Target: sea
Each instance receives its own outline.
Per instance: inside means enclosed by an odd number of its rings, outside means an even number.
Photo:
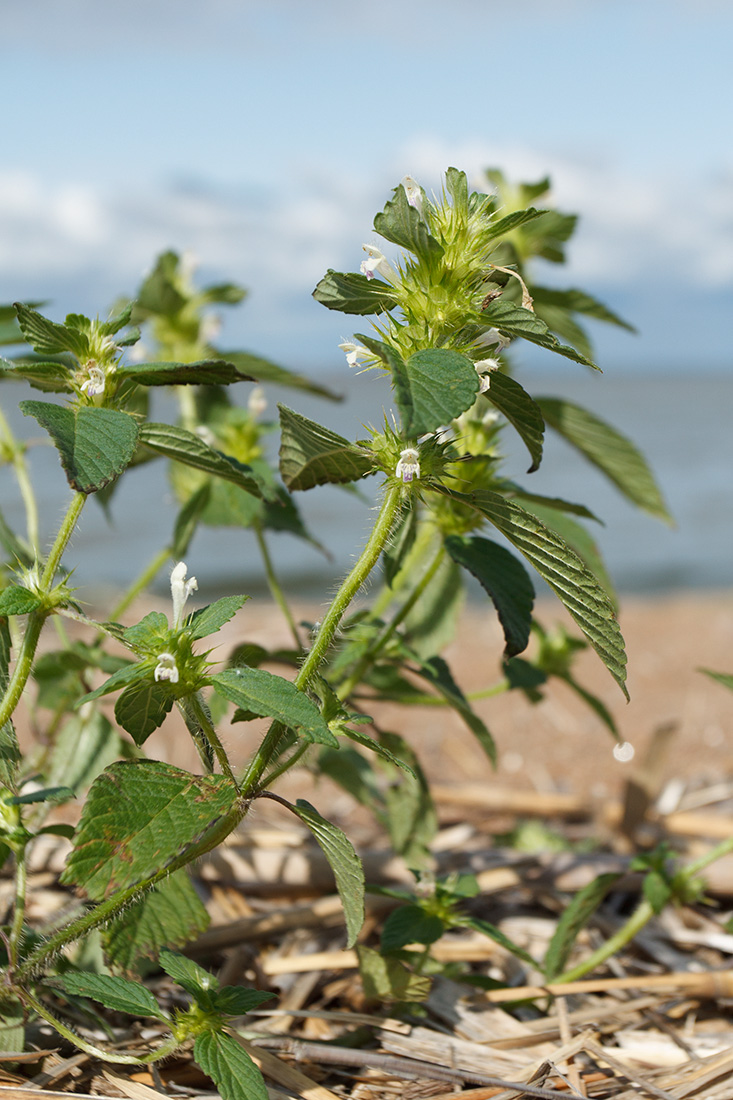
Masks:
[[[589,409],[631,439],[644,454],[656,476],[674,523],[672,527],[636,509],[580,454],[549,431],[541,469],[529,475],[527,452],[510,427],[503,433],[507,475],[531,491],[585,504],[603,521],[593,529],[618,592],[662,595],[686,589],[726,589],[733,584],[733,372],[632,372],[595,374],[581,369],[517,374],[529,394],[564,397]],[[65,559],[81,597],[93,603],[130,584],[171,535],[178,509],[163,460],[130,470],[121,480],[107,513],[94,499],[86,507]],[[272,533],[269,539],[274,566],[287,593],[302,600],[322,602],[352,563],[371,527],[379,478],[372,477],[359,484],[359,492],[327,485],[298,494],[298,503],[309,532],[330,554],[288,534]],[[380,426],[393,409],[388,381],[374,371],[359,375],[344,370],[316,379],[344,396],[337,404],[293,390],[267,388],[268,416],[275,417],[278,400],[349,438],[363,438],[365,425]],[[267,582],[252,533],[238,528],[200,529],[186,554],[190,573],[196,574],[203,601],[230,592],[264,595]],[[0,390],[0,398],[14,432],[35,442],[27,453],[38,498],[44,540],[52,539],[70,494],[55,453],[35,421],[20,415],[14,405],[27,394],[22,386],[5,383]],[[23,507],[11,469],[0,469],[0,506],[9,525],[23,529]],[[170,399],[160,396],[152,418],[164,420],[176,414]],[[162,596],[168,587],[164,569],[153,587]]]

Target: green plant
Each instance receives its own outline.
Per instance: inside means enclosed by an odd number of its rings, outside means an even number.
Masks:
[[[397,735],[372,725],[363,705],[382,699],[451,706],[494,761],[494,741],[439,652],[458,617],[463,570],[477,579],[498,612],[505,638],[502,679],[486,693],[516,688],[536,699],[548,675],[562,676],[613,727],[602,705],[577,684],[570,669],[579,641],[543,629],[533,621],[534,586],[515,549],[555,591],[624,693],[626,655],[596,546],[578,519],[594,517],[583,506],[533,494],[508,476],[501,461],[501,433],[508,425],[520,434],[535,470],[541,462],[545,424],[558,431],[638,505],[664,518],[664,505],[642,456],[616,429],[569,402],[531,397],[511,374],[505,348],[520,337],[593,369],[578,314],[622,324],[605,306],[576,290],[552,291],[534,284],[527,264],[534,255],[560,262],[575,219],[527,204],[544,195],[548,181],[513,193],[497,175],[498,195],[470,193],[464,173],[449,168],[443,195],[433,200],[406,178],[374,222],[375,231],[402,250],[394,264],[370,244],[360,273],[327,272],[314,294],[329,309],[376,317],[372,331],[342,345],[350,364],[374,369],[389,379],[399,416],[354,442],[281,405],[279,471],[269,463],[259,394],[251,393],[245,410],[228,398],[227,387],[245,382],[276,382],[330,396],[322,387],[254,355],[216,349],[206,312],[212,304],[235,304],[243,291],[228,284],[197,290],[176,254],[165,253],[136,296],[102,322],[74,313],[58,324],[23,303],[0,314],[0,334],[9,346],[25,341],[32,349],[0,364],[5,376],[62,395],[61,401],[23,400],[21,409],[51,435],[73,495],[49,552],[43,550],[24,443],[0,420],[3,458],[14,468],[27,513],[25,537],[0,526],[7,557],[0,600],[0,763],[3,854],[14,858],[17,895],[4,937],[6,1040],[21,1044],[21,1011],[35,1011],[84,1049],[93,1049],[58,1018],[58,997],[78,994],[164,1020],[134,980],[118,976],[72,974],[64,949],[99,928],[109,966],[129,975],[156,958],[195,1000],[187,1015],[167,1020],[171,1035],[140,1061],[154,1061],[187,1040],[226,1098],[265,1097],[263,1082],[246,1054],[226,1034],[227,1020],[257,1003],[260,993],[216,989],[214,979],[169,951],[194,935],[207,921],[185,869],[239,826],[257,798],[276,799],[310,829],[332,865],[352,944],[363,922],[363,874],[344,832],[304,801],[289,803],[269,789],[285,771],[311,758],[382,815],[398,851],[424,858],[432,829],[429,790],[416,756]],[[112,508],[118,478],[159,457],[167,458],[180,507],[172,534],[105,620],[89,619],[76,598],[78,579],[63,563],[67,545],[90,495]],[[382,479],[373,529],[308,642],[302,637],[270,561],[267,538],[273,528],[310,541],[292,495],[322,484],[350,484],[370,475]],[[245,641],[219,666],[199,644],[221,630],[248,597],[233,594],[186,615],[185,603],[197,586],[184,561],[198,525],[232,523],[254,532],[272,592],[289,624],[293,648],[275,653]],[[29,933],[25,922],[27,852],[37,835],[61,828],[46,821],[49,807],[89,787],[63,880],[85,892],[89,905],[45,939]],[[201,760],[201,775],[145,757],[146,742],[174,707],[181,712]],[[235,723],[270,718],[269,728],[240,774],[231,762],[217,728],[227,711]],[[132,626],[119,625],[123,613],[169,560],[172,564],[170,617],[153,610]],[[29,680],[38,685],[33,712],[44,739],[38,751],[22,760],[12,721]],[[157,386],[173,387],[180,403],[176,424],[150,420],[149,393]],[[465,920],[441,886],[429,918],[448,924]],[[381,561],[384,581],[369,607],[352,610],[352,603]],[[37,655],[41,632],[50,620],[58,627],[59,648]],[[69,617],[90,629],[89,641],[70,641],[62,624]],[[135,355],[142,324],[152,345],[149,355]],[[260,667],[267,659],[289,665],[289,678]],[[99,701],[114,692],[114,726]],[[536,656],[522,658],[535,630]]]

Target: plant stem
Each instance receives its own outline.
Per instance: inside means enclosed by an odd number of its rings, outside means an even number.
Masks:
[[[236,787],[237,783],[227,755],[199,694],[196,693],[186,698],[185,703],[194,719],[198,724],[204,736],[216,755],[223,773]]]
[[[78,520],[87,498],[85,493],[76,492],[72,498],[55,540],[47,558],[41,580],[41,587],[47,593],[52,586],[54,578],[64,552]]]
[[[27,540],[36,558],[39,552],[39,536],[38,513],[36,498],[28,472],[28,468],[25,458],[25,444],[18,443],[13,434],[1,408],[0,411],[0,433],[4,438],[7,449],[12,453],[12,462],[26,514]]]
[[[17,964],[18,950],[25,916],[27,879],[27,850],[24,845],[15,855],[15,874],[16,886],[14,912],[12,924],[8,936],[8,960],[11,968]]]
[[[117,621],[128,608],[139,594],[147,588],[162,567],[170,557],[170,547],[160,550],[143,570],[111,612],[110,621]]]
[[[261,783],[261,789],[271,786],[282,774],[294,767],[312,745],[307,742],[303,742],[291,756],[273,769]]]
[[[260,523],[254,523],[253,528],[265,569],[269,589],[273,598],[278,605],[287,623],[295,643],[296,649],[300,652],[302,648],[301,640],[292,614],[278,579],[275,573],[267,544]]]
[[[125,1054],[113,1054],[88,1042],[68,1027],[29,992],[24,990],[22,996],[23,1001],[30,1007],[42,1018],[52,1025],[56,1031],[75,1046],[93,1057],[109,1063],[136,1065],[152,1063],[170,1055],[181,1045],[178,1039],[173,1035],[154,1050],[146,1054],[141,1055]]]
[[[337,694],[342,701],[347,698],[361,681],[363,676],[375,658],[395,633],[399,625],[407,616],[430,583],[441,564],[444,556],[444,550],[441,542],[432,561],[420,580],[402,606],[395,614],[392,619],[368,647],[349,676],[337,689]]]
[[[15,666],[0,706],[0,730],[12,716],[30,675],[41,631],[48,612],[42,608],[29,613],[23,639]],[[52,589],[55,576],[65,548],[69,540],[87,498],[83,493],[77,492],[72,499],[45,564],[39,587],[42,593],[47,593]]]
[[[356,563],[339,588],[321,624],[310,651],[304,661],[295,680],[295,686],[302,691],[306,690],[324,659],[346,610],[376,564],[387,541],[398,508],[402,489],[399,485],[388,490],[385,495],[373,530]],[[271,726],[249,765],[240,789],[244,796],[249,796],[254,792],[277,749],[284,731],[283,726],[276,721]]]
[[[656,914],[648,900],[643,899],[624,925],[605,943],[580,964],[553,980],[553,982],[563,983],[575,980],[590,972],[628,944]],[[675,877],[677,881],[677,891],[682,894],[686,885],[691,883],[698,874],[713,862],[733,851],[733,836],[722,841],[707,853],[680,870]]]
[[[59,953],[66,945],[75,941],[114,918],[127,906],[138,899],[149,889],[220,844],[242,820],[247,812],[250,804],[238,798],[231,810],[222,817],[215,820],[196,843],[187,848],[169,863],[140,882],[127,887],[78,917],[37,947],[17,969],[16,980],[20,986],[49,959]]]

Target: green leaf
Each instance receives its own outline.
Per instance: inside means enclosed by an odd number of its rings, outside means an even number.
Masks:
[[[150,450],[191,467],[233,483],[259,499],[273,494],[250,467],[207,445],[200,437],[180,427],[159,423],[148,422],[142,425],[140,431],[140,443]]]
[[[481,313],[481,322],[495,328],[502,334],[511,338],[522,338],[591,368],[598,370],[594,363],[572,347],[563,345],[553,336],[544,322],[532,311],[517,305],[497,299],[490,303]]]
[[[133,303],[129,302],[115,314],[111,314],[105,322],[99,325],[99,331],[102,335],[111,336],[115,335],[130,323],[133,309]]]
[[[409,867],[418,867],[432,866],[433,859],[430,847],[438,831],[437,813],[430,792],[430,787],[416,753],[400,735],[386,731],[380,731],[380,742],[384,748],[404,762],[399,769],[380,759],[377,767],[386,772],[388,781],[384,794],[386,813],[386,825],[393,850],[404,859]],[[406,774],[404,768],[408,763],[410,770]]]
[[[425,222],[421,217],[417,209],[409,204],[404,187],[401,183],[394,191],[394,198],[385,205],[384,210],[374,217],[374,228],[382,237],[411,251],[427,263],[440,259],[444,251],[438,241],[431,235]]]
[[[509,232],[528,222],[533,221],[543,215],[544,211],[530,207],[525,209],[515,211],[497,220],[492,220],[488,228],[482,235],[486,240],[492,240]]]
[[[526,392],[520,384],[507,374],[496,371],[489,374],[489,386],[484,395],[506,418],[516,429],[530,453],[532,464],[527,472],[531,473],[539,468],[543,452],[544,422],[541,410],[537,404]]]
[[[379,952],[359,944],[356,948],[359,960],[359,968],[366,1001],[391,1002],[415,1002],[423,1004],[430,993],[431,979],[427,976],[411,973],[399,959],[383,957]]]
[[[176,697],[168,682],[157,682],[148,674],[145,678],[137,679],[122,692],[115,705],[115,717],[119,725],[128,732],[139,747],[143,745],[149,736],[160,727],[172,708]]]
[[[445,648],[455,637],[466,594],[460,570],[452,560],[444,556],[428,587],[421,593],[404,620],[404,636],[412,650],[422,658],[428,659]]]
[[[201,488],[192,494],[180,510],[176,519],[171,548],[171,556],[176,560],[182,560],[187,553],[190,544],[210,500],[212,485],[211,481],[206,481]]]
[[[508,550],[492,541],[481,537],[461,538],[454,535],[445,539],[446,549],[455,562],[468,570],[479,582],[488,594],[495,606],[503,629],[506,644],[504,652],[507,657],[512,657],[526,650],[529,639],[534,601],[534,588],[524,567]]]
[[[650,871],[645,877],[642,884],[642,892],[655,914],[661,913],[671,898],[673,893],[672,886],[665,874],[657,871]]]
[[[215,1010],[230,1017],[244,1016],[264,1002],[271,999],[275,996],[273,993],[249,988],[226,986],[212,997]]]
[[[173,362],[152,362],[120,364],[115,372],[118,378],[127,379],[136,384],[148,386],[169,385],[229,385],[237,382],[255,380],[249,375],[241,372],[235,364],[216,358],[187,363]]]
[[[636,328],[627,322],[594,297],[581,290],[573,288],[563,289],[541,287],[533,284],[531,291],[535,304],[555,306],[574,313],[581,313],[592,318],[616,325],[623,328],[632,333],[636,333]]]
[[[11,804],[18,805],[22,804],[47,803],[54,805],[62,804],[75,798],[75,792],[66,786],[56,786],[30,791],[21,795],[14,796],[7,801]]]
[[[697,670],[703,673],[721,685],[733,691],[733,675],[726,673],[716,672],[712,670],[704,668]]]
[[[433,687],[459,715],[477,739],[492,764],[496,766],[496,748],[494,740],[484,723],[473,710],[453,678],[447,663],[440,657],[436,656],[421,663],[415,671]]]
[[[150,679],[150,671],[138,662],[130,662],[112,674],[102,685],[80,698],[76,703],[77,710],[83,704],[120,689],[137,680]]]
[[[373,460],[370,454],[352,444],[346,439],[283,405],[279,405],[281,432],[280,457],[280,472],[286,486],[291,490],[305,490],[324,483],[342,483],[357,480],[373,472]]]
[[[408,436],[415,437],[435,431],[439,427],[448,423],[473,405],[480,385],[478,376],[473,363],[467,356],[453,350],[430,348],[412,354],[400,370],[393,370],[393,386],[404,429]]]
[[[12,1053],[21,1053],[26,1049],[25,1038],[25,1027],[26,1011],[22,1003],[18,1000],[9,996],[1,996],[0,1001],[0,1048],[3,1052]]]
[[[556,533],[543,525],[530,513],[496,493],[484,491],[466,495],[436,486],[438,491],[473,507],[486,517],[527,559],[555,592],[585,635],[627,698],[626,679],[626,653],[612,603],[596,579],[581,560]]]
[[[36,388],[52,392],[71,392],[71,386],[69,381],[70,371],[68,366],[60,362],[47,362],[23,358],[11,360],[0,357],[0,376],[7,375],[10,379],[23,378]]]
[[[25,339],[39,355],[54,355],[65,352],[71,352],[80,359],[87,357],[89,352],[89,341],[87,335],[75,328],[52,322],[33,309],[21,303],[15,303],[14,305],[21,330]]]
[[[64,882],[81,885],[92,899],[100,900],[141,880],[170,863],[187,848],[198,843],[209,829],[235,807],[236,790],[230,781],[219,775],[196,776],[158,761],[116,762],[97,778],[91,788],[82,813],[74,847],[62,877]]]
[[[250,597],[245,595],[234,595],[221,599],[194,612],[185,624],[185,631],[194,640],[203,638],[218,631],[224,624],[230,621]]]
[[[179,255],[172,250],[159,254],[154,269],[147,277],[140,288],[134,306],[135,314],[142,313],[143,318],[149,313],[172,317],[186,305],[187,299],[178,289],[176,284],[179,278]]]
[[[606,873],[598,876],[579,891],[564,911],[556,927],[544,957],[543,970],[547,981],[551,982],[563,972],[573,946],[580,932],[587,924],[611,888],[622,877],[616,873]]]
[[[329,729],[318,709],[305,694],[297,689],[292,682],[260,669],[240,667],[227,669],[210,677],[216,691],[244,711],[265,717],[271,717],[294,730],[308,741],[338,747],[338,740]]]
[[[361,273],[339,273],[330,268],[313,291],[313,298],[327,308],[348,314],[367,315],[377,315],[390,310],[397,305],[397,298],[392,287],[387,283],[375,278],[371,280]]]
[[[0,593],[0,616],[17,615],[27,614],[35,610],[41,605],[42,601],[40,597],[23,586],[10,585]]]
[[[574,446],[592,463],[601,470],[633,504],[655,516],[670,523],[671,519],[653,475],[644,457],[630,441],[615,429],[590,412],[568,401],[544,397],[536,399],[547,424]]]
[[[347,947],[353,946],[364,922],[364,877],[362,865],[352,845],[341,829],[321,816],[316,809],[305,800],[299,799],[290,808],[310,830],[323,851],[333,872],[338,892],[342,902],[347,930]]]
[[[555,531],[571,548],[588,567],[592,574],[597,578],[608,595],[613,605],[616,606],[617,600],[613,584],[607,570],[597,543],[585,526],[577,522],[561,511],[544,503],[540,504],[537,497],[529,498],[522,493],[521,499],[528,510],[535,515],[547,527]]]
[[[438,916],[429,914],[417,904],[400,907],[388,915],[383,926],[380,941],[381,951],[387,953],[404,948],[407,944],[416,943],[429,945],[440,939],[445,930],[443,922]]]
[[[313,381],[306,376],[282,367],[268,360],[246,352],[238,351],[224,351],[220,353],[225,360],[231,363],[240,371],[250,376],[257,382],[282,386],[308,393],[334,401],[342,401],[342,396],[329,388]]]
[[[109,1009],[131,1015],[157,1019],[168,1022],[168,1016],[158,1005],[151,993],[142,984],[119,977],[101,974],[68,972],[55,980],[66,992],[73,995],[87,997],[100,1003]]]
[[[206,993],[210,991],[218,991],[220,983],[216,976],[207,971],[192,960],[183,955],[165,948],[160,951],[159,961],[161,968],[192,996],[197,999],[201,993]]]
[[[526,951],[507,936],[496,926],[485,920],[468,916],[460,918],[456,923],[463,927],[467,927],[486,935],[515,956],[536,969],[538,963]]]
[[[214,1082],[223,1100],[268,1100],[268,1092],[261,1074],[248,1054],[234,1038],[222,1032],[207,1031],[196,1038],[194,1046],[194,1059],[207,1076]]]
[[[136,420],[127,413],[101,407],[85,406],[74,408],[63,407],[36,401],[22,401],[19,406],[24,415],[31,415],[49,432],[58,451],[69,483],[74,490],[87,494],[93,493],[114,481],[131,462],[137,445],[139,429]]]
[[[128,906],[104,928],[102,934],[105,956],[112,964],[125,970],[143,973],[154,967],[150,960],[156,958],[162,947],[180,947],[194,939],[208,927],[210,918],[186,870],[182,869],[165,879],[136,902]]]
[[[406,762],[373,738],[362,732],[346,725],[340,725],[339,732],[344,736],[372,752],[383,760],[404,771],[417,781],[416,773]],[[338,757],[334,757],[334,768],[338,771]],[[343,753],[342,748],[339,753]]]

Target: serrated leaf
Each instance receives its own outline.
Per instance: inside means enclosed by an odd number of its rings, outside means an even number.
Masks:
[[[122,629],[120,636],[128,646],[134,649],[155,648],[166,640],[169,630],[167,617],[160,611],[148,612],[138,623]]]
[[[22,401],[19,406],[24,415],[33,416],[49,433],[59,454],[68,482],[74,490],[87,494],[93,493],[114,481],[131,462],[137,445],[139,429],[136,420],[128,414],[117,410],[90,406],[69,408],[36,401]]]
[[[153,996],[142,984],[119,977],[101,974],[68,972],[55,980],[66,992],[73,995],[87,997],[100,1003],[111,1010],[122,1012],[131,1015],[157,1019],[168,1022],[168,1016],[158,1005]]]
[[[62,876],[63,882],[81,885],[92,899],[98,900],[139,881],[168,864],[189,846],[193,846],[211,826],[234,809],[237,793],[231,781],[219,775],[196,776],[158,761],[116,762],[97,778],[91,788],[83,810],[74,847]]]
[[[165,879],[136,902],[124,909],[101,933],[105,956],[111,964],[128,971],[144,972],[152,968],[150,960],[156,958],[161,947],[176,948],[190,942],[208,927],[210,918],[186,870],[182,869]]]
[[[25,339],[39,355],[54,355],[69,351],[81,359],[88,355],[89,349],[88,336],[76,329],[52,322],[33,309],[21,303],[15,303],[14,307],[17,315],[18,323]]]
[[[669,523],[671,519],[653,475],[644,457],[634,444],[614,428],[593,414],[569,401],[544,397],[536,399],[547,424],[576,448],[593,464],[602,471],[631,502],[651,514]]]
[[[578,892],[564,911],[556,927],[547,949],[543,963],[543,970],[546,978],[550,983],[563,972],[573,946],[580,932],[587,924],[613,885],[620,879],[621,875],[616,873],[606,873],[598,876]]]
[[[102,335],[111,336],[115,335],[122,329],[130,323],[133,309],[133,303],[129,302],[116,313],[108,316],[107,320],[99,325],[99,331]]]
[[[328,308],[348,314],[365,315],[376,315],[390,310],[396,306],[397,299],[392,287],[387,283],[375,278],[371,280],[361,273],[339,273],[330,268],[313,291],[313,298]]]
[[[23,586],[11,585],[2,590],[0,594],[0,616],[19,615],[31,613],[41,605],[42,601],[40,597]]]
[[[198,998],[200,994],[218,990],[220,984],[218,978],[190,959],[183,955],[165,948],[160,951],[159,961],[161,968],[194,998]]]
[[[479,582],[488,594],[495,606],[503,629],[506,644],[504,652],[507,657],[513,657],[525,650],[529,640],[535,592],[530,579],[521,563],[505,548],[490,540],[479,537],[464,537],[451,536],[445,539],[446,549],[455,562],[469,571]]]
[[[427,976],[411,973],[399,959],[383,957],[379,952],[359,944],[356,948],[359,960],[359,969],[365,996],[368,1001],[388,1002],[415,1002],[423,1004],[430,993],[431,979]]]
[[[354,742],[374,753],[383,760],[406,772],[413,780],[417,781],[416,773],[407,763],[375,739],[360,731],[342,724],[339,728],[339,732]],[[338,758],[334,758],[334,770],[338,770]],[[344,753],[341,748],[340,753]]]
[[[282,367],[268,360],[247,352],[239,351],[221,351],[222,358],[231,363],[240,371],[249,375],[257,382],[282,386],[308,393],[334,401],[341,401],[344,397],[329,388],[317,383],[306,376]]]
[[[532,464],[527,472],[531,473],[539,468],[543,454],[544,422],[540,408],[520,384],[507,374],[496,371],[489,375],[489,386],[484,395],[506,418],[515,428],[525,444],[532,460]]]
[[[51,392],[71,392],[71,386],[69,381],[70,371],[67,366],[59,362],[46,362],[24,358],[10,360],[0,357],[0,376],[5,375],[11,379],[23,378],[36,388]]]
[[[138,662],[131,662],[113,673],[102,685],[80,698],[76,703],[77,710],[83,704],[127,686],[136,680],[149,679],[150,675],[149,671]]]
[[[497,299],[489,304],[481,313],[481,321],[495,328],[502,334],[511,338],[522,338],[598,371],[597,367],[592,361],[572,347],[560,344],[550,331],[545,323],[532,311],[517,305]]]
[[[157,682],[149,675],[144,678],[137,679],[122,692],[115,705],[115,717],[119,725],[128,732],[139,747],[143,745],[149,736],[160,727],[172,708],[175,697],[168,682]]]
[[[532,284],[532,295],[536,304],[555,306],[576,313],[581,313],[592,318],[616,325],[623,328],[632,333],[636,333],[636,328],[627,322],[597,299],[584,291],[574,288],[561,289],[542,287]]]
[[[250,1012],[264,1002],[273,998],[273,993],[249,988],[226,986],[215,994],[212,999],[215,1009],[222,1014],[233,1017],[245,1015]]]
[[[416,943],[429,945],[440,939],[446,929],[439,916],[429,914],[417,904],[401,906],[388,915],[384,922],[380,939],[381,951],[387,953],[404,948],[407,944]]]
[[[459,715],[477,739],[492,764],[496,766],[496,748],[494,740],[484,723],[473,710],[453,678],[447,663],[440,657],[435,656],[429,660],[420,662],[419,667],[414,670],[433,687]]]
[[[117,378],[127,379],[136,384],[148,386],[169,385],[228,385],[243,381],[255,381],[251,375],[241,372],[236,365],[223,359],[216,358],[197,361],[189,363],[155,361],[151,362],[122,364],[117,367],[116,374]]]
[[[479,390],[479,379],[473,363],[468,357],[456,351],[445,349],[429,348],[415,353],[405,361],[401,369],[392,371],[395,398],[400,411],[404,430],[408,436],[415,437],[435,431],[439,427],[448,423],[472,406]]]
[[[361,863],[352,845],[341,829],[321,816],[316,809],[305,800],[299,799],[290,808],[310,830],[323,851],[333,872],[338,892],[342,902],[347,930],[347,947],[353,946],[364,922],[364,875]]]
[[[385,205],[384,210],[374,217],[374,228],[382,237],[411,251],[427,263],[439,259],[443,255],[444,249],[430,233],[426,223],[421,217],[417,209],[409,204],[403,183],[394,190],[394,198]]]
[[[329,729],[318,709],[305,694],[297,689],[292,682],[261,669],[239,667],[227,669],[211,677],[211,681],[219,693],[244,711],[264,717],[271,717],[294,730],[309,741],[338,747],[338,740]]]
[[[221,599],[194,612],[185,624],[185,631],[194,640],[203,638],[218,631],[224,624],[230,621],[250,597],[245,595],[233,595]]]
[[[287,488],[291,490],[305,490],[321,484],[350,482],[361,478],[374,471],[372,457],[336,433],[280,404],[279,407],[281,430],[280,459],[280,473]]]
[[[233,483],[259,499],[273,495],[250,467],[207,445],[201,438],[181,427],[159,423],[148,422],[142,425],[140,431],[140,443],[150,450],[191,467]]]
[[[222,1032],[207,1031],[197,1037],[194,1046],[194,1060],[215,1084],[223,1100],[268,1100],[268,1092],[260,1072],[248,1054],[234,1038]]]
[[[555,592],[585,635],[627,698],[626,680],[626,652],[611,600],[587,567],[558,534],[540,523],[531,513],[496,493],[485,491],[465,495],[437,486],[438,491],[478,510],[520,551]]]

